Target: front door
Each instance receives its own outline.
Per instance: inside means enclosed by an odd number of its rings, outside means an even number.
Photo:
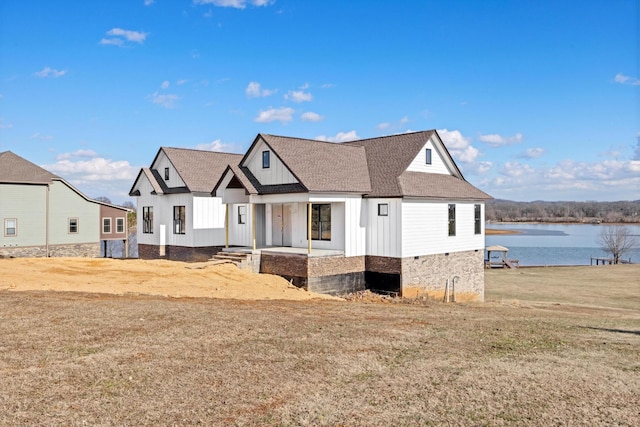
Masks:
[[[274,204],[272,207],[272,246],[279,246],[292,247],[292,223],[291,216],[292,218],[291,205],[289,204]]]

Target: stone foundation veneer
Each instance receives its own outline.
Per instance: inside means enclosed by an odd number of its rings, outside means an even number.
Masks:
[[[426,294],[431,298],[442,300],[444,299],[446,283],[448,278],[451,286],[454,276],[458,277],[455,286],[456,301],[484,301],[484,252],[480,250],[474,251],[453,252],[446,254],[439,254],[402,258],[401,265],[401,293],[403,297],[413,297]]]
[[[85,243],[83,244],[49,245],[49,257],[100,257],[100,243]],[[46,246],[33,246],[29,247],[0,247],[0,257],[13,257],[17,258],[30,257],[47,257]]]
[[[290,281],[295,285],[313,292],[336,295],[365,290],[364,264],[365,264],[364,256],[354,257],[335,256],[315,257],[309,257],[305,254],[296,254],[274,253],[262,251],[260,262],[260,272],[265,273],[279,275]]]

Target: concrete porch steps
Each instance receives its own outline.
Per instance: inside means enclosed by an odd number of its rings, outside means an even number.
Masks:
[[[250,254],[246,253],[228,252],[222,252],[222,251],[215,254],[209,261],[219,261],[230,262],[234,264],[241,269],[250,269],[251,263]]]

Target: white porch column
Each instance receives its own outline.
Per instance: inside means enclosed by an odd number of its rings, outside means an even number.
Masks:
[[[256,230],[255,209],[255,203],[251,203],[251,212],[252,226],[251,230],[252,236],[252,250],[256,252]]]
[[[229,216],[230,208],[229,210],[229,205],[228,203],[224,206],[226,206],[225,219],[225,248],[229,248]]]
[[[307,224],[308,248],[308,254],[311,254],[312,250],[312,237],[311,233],[312,225],[312,203],[309,202],[307,208],[307,217],[308,215]]]

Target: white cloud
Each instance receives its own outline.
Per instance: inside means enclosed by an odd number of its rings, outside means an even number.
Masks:
[[[306,102],[312,101],[313,98],[311,93],[302,91],[291,91],[291,90],[286,94],[284,96],[285,99],[290,100],[297,103]]]
[[[62,159],[53,164],[42,166],[47,170],[60,175],[64,178],[75,182],[96,181],[109,181],[124,180],[129,181],[135,178],[138,169],[131,166],[128,161],[114,161],[100,157],[94,157],[87,160],[79,160],[75,161],[68,159],[73,153],[59,155]]]
[[[144,4],[145,6],[149,6],[155,3],[155,0],[144,0]]]
[[[314,112],[306,112],[301,115],[301,120],[311,122],[318,122],[324,119],[324,117]]]
[[[42,135],[38,132],[35,133],[30,136],[31,139],[36,139],[44,141],[47,140],[52,140],[53,138],[52,136],[48,135]]]
[[[188,82],[189,81],[185,79],[181,79],[176,82],[176,85],[180,86]]]
[[[391,126],[391,124],[387,122],[383,122],[376,125],[376,129],[381,130],[386,130],[390,128]]]
[[[535,148],[530,148],[520,155],[521,158],[532,159],[540,157],[544,152],[545,150],[542,148],[537,147]]]
[[[35,76],[42,78],[49,78],[47,77],[57,78],[62,76],[66,74],[67,70],[59,70],[53,69],[49,67],[45,67],[40,71],[34,73]]]
[[[162,89],[166,89],[170,86],[170,82],[165,80],[165,81],[162,82],[161,87]]]
[[[79,149],[81,150],[77,150],[74,152],[64,153],[57,156],[56,155],[56,160],[66,160],[76,158],[90,158],[97,157],[97,153],[95,151],[91,150],[87,150]]]
[[[205,5],[209,4],[220,7],[230,7],[234,8],[243,9],[248,5],[257,6],[257,7],[270,5],[276,1],[274,0],[194,0],[194,4],[199,5]]]
[[[262,89],[260,82],[250,82],[245,90],[246,95],[250,98],[259,97],[266,97],[270,96],[278,90],[266,89]]]
[[[218,139],[207,143],[199,144],[194,147],[198,150],[210,151],[223,152],[228,150],[230,146],[227,144],[223,144],[220,139]]]
[[[498,147],[503,146],[510,145],[522,142],[524,136],[520,133],[516,133],[515,135],[509,137],[505,137],[498,134],[479,135],[478,139],[482,142],[487,143],[491,147]]]
[[[479,150],[472,146],[470,138],[463,136],[461,132],[457,130],[439,129],[437,131],[452,157],[457,161],[464,163],[471,163],[476,161],[480,154]]]
[[[326,83],[319,86],[323,89],[326,89],[335,87],[336,85],[332,83]]]
[[[13,127],[13,124],[11,123],[5,122],[5,120],[4,118],[0,118],[0,129],[9,129]]]
[[[360,139],[355,130],[347,132],[338,132],[335,137],[330,137],[322,135],[315,138],[316,140],[330,142],[339,143],[352,141]]]
[[[126,30],[119,28],[114,28],[106,32],[107,36],[112,36],[112,38],[105,38],[101,39],[100,44],[107,45],[111,45],[122,46],[125,41],[133,42],[141,44],[145,41],[149,33],[140,32],[138,31]]]
[[[175,106],[175,102],[179,99],[179,96],[172,94],[159,94],[157,91],[149,96],[154,104],[158,104],[166,108],[172,108]]]
[[[282,107],[284,108],[268,108],[270,109],[260,111],[254,121],[261,123],[266,123],[275,121],[279,121],[284,124],[293,120],[294,109],[290,108]]]
[[[614,82],[621,84],[633,85],[634,86],[640,85],[640,79],[635,78],[625,75],[621,73],[618,73],[614,78]]]
[[[409,122],[409,118],[406,116],[405,116],[401,118],[400,121],[401,124],[405,124]]]

